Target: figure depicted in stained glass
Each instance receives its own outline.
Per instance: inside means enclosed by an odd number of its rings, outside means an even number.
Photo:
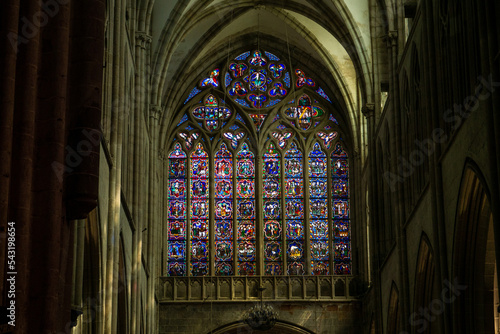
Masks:
[[[185,197],[185,190],[186,192],[185,184],[184,180],[176,179],[169,181],[169,196],[172,198],[178,198]]]
[[[296,77],[297,75],[297,80],[296,84],[297,88],[300,88],[304,86],[305,85],[312,87],[316,86],[315,85],[315,83],[313,79],[306,77],[305,73],[302,70],[298,69],[295,71]]]
[[[273,242],[275,241],[271,242],[266,242],[265,249],[265,255],[266,261],[276,261],[280,259],[281,255],[281,247],[279,242]]]
[[[169,226],[170,224],[169,233],[169,240],[181,240],[185,238],[185,222],[183,221],[170,221]]]
[[[207,221],[193,221],[192,224],[191,230],[192,238],[198,240],[207,240],[208,238],[208,232]]]
[[[215,243],[215,252],[216,260],[219,261],[228,261],[232,259],[232,243],[228,241],[219,241]]]
[[[265,239],[268,240],[276,240],[280,238],[281,234],[281,226],[279,222],[274,220],[272,221],[266,221],[265,224],[264,231]]]
[[[245,179],[243,180],[239,180],[237,184],[237,188],[239,196],[245,198],[253,198],[254,196],[254,181],[252,180]]]
[[[210,85],[214,87],[218,87],[219,85],[219,83],[218,78],[220,73],[219,69],[216,69],[211,72],[209,77],[201,81],[200,86],[202,87],[206,87]]]
[[[217,221],[215,227],[215,235],[217,240],[233,239],[232,238],[232,222],[230,221]]]
[[[215,192],[215,196],[218,197],[226,198],[231,196],[232,190],[232,182],[229,180],[217,180],[216,183]]]
[[[324,110],[318,106],[312,105],[310,97],[306,93],[298,99],[297,106],[286,108],[285,115],[290,119],[295,120],[296,127],[302,130],[307,130],[316,122],[322,119],[325,114]]]

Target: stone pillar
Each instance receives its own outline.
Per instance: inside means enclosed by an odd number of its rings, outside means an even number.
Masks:
[[[71,249],[73,234],[68,218],[85,217],[97,204],[97,177],[99,134],[91,141],[85,134],[100,133],[97,125],[100,120],[104,17],[104,0],[91,0],[84,4],[65,1],[45,3],[35,0],[1,2],[0,8],[0,122],[2,147],[0,151],[0,230],[9,221],[15,222],[16,265],[12,271],[16,272],[16,333],[53,332],[66,332],[71,326],[71,294],[73,253]],[[1,281],[2,291],[1,306],[7,302],[4,289],[6,280],[4,269],[2,269]],[[2,246],[0,264],[5,269],[5,251]],[[83,70],[89,75],[81,75]]]

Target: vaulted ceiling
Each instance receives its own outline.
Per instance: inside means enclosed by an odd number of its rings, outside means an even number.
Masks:
[[[266,0],[156,0],[152,12],[152,65],[153,71],[152,76],[153,104],[161,105],[167,114],[172,113],[181,106],[190,90],[216,66],[244,51],[259,49],[269,51],[292,63],[292,67],[301,67],[322,86],[333,99],[341,120],[348,124],[353,137],[359,138],[363,121],[360,112],[362,105],[372,100],[372,72],[369,0]],[[163,121],[168,122],[168,114]]]

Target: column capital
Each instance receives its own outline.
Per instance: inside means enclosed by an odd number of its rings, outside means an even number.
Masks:
[[[136,45],[142,48],[143,49],[147,49],[148,45],[152,42],[152,36],[144,32],[136,32]]]
[[[363,106],[361,112],[362,110],[363,115],[368,119],[374,116],[375,106],[375,104],[373,103],[368,103]]]
[[[161,118],[163,111],[161,106],[155,105],[150,105],[149,113],[149,117],[155,119],[155,120],[159,120]]]
[[[391,30],[393,31],[389,31],[387,35],[385,36],[385,40],[388,48],[393,47],[397,45],[398,37],[398,31],[396,30]]]

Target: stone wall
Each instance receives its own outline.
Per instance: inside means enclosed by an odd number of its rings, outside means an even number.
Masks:
[[[361,302],[338,302],[334,303],[320,302],[296,302],[269,302],[278,313],[278,319],[282,321],[295,324],[314,333],[323,334],[346,333],[362,333],[361,308]],[[220,303],[202,303],[162,304],[159,309],[159,333],[178,334],[201,334],[208,333],[226,325],[242,320],[244,312],[259,303]],[[234,333],[250,333],[249,327],[237,329]]]

